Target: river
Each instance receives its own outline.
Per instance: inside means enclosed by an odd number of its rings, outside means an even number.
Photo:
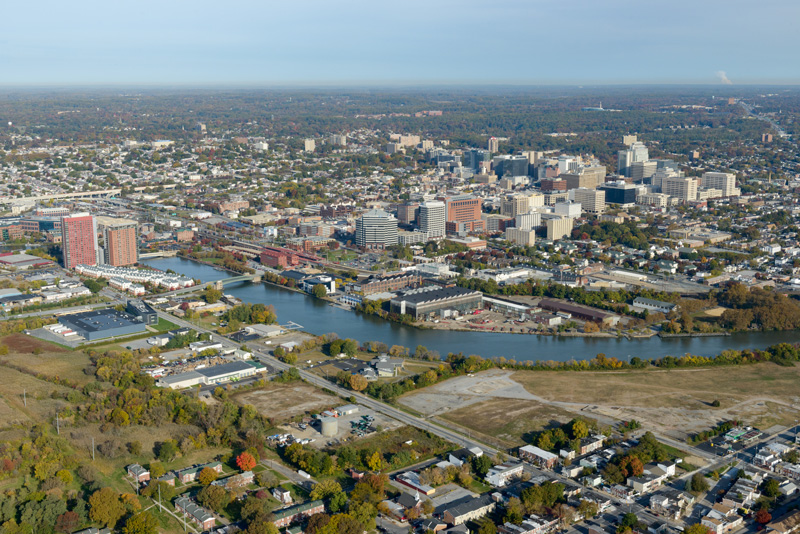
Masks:
[[[271,285],[245,282],[226,286],[225,292],[247,302],[274,305],[280,323],[292,321],[304,326],[307,332],[319,335],[334,331],[342,338],[353,338],[359,341],[379,341],[390,345],[403,345],[413,350],[420,344],[445,356],[449,352],[460,352],[488,357],[501,356],[518,360],[542,360],[567,361],[571,359],[591,359],[599,353],[624,359],[637,356],[644,359],[657,358],[667,355],[680,356],[688,353],[704,356],[713,356],[727,349],[762,348],[781,342],[796,342],[800,337],[796,331],[736,333],[730,336],[662,339],[656,336],[645,339],[566,337],[478,332],[460,332],[419,329],[390,322],[371,316],[342,309],[297,292]],[[176,257],[147,260],[141,263],[163,270],[171,269],[186,276],[209,282],[231,277],[230,273],[190,260]]]

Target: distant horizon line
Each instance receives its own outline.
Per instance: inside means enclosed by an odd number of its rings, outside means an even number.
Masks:
[[[506,88],[513,89],[549,89],[566,88],[575,89],[598,88],[625,88],[688,87],[727,90],[739,88],[800,88],[800,80],[793,82],[758,82],[727,84],[716,82],[627,82],[623,83],[597,82],[578,83],[574,82],[533,83],[525,82],[500,82],[496,83],[474,82],[408,82],[402,83],[389,81],[379,82],[298,82],[264,83],[229,83],[225,84],[203,83],[41,83],[0,83],[0,91],[17,90],[63,90],[96,89],[106,90],[137,89],[254,90],[283,89],[415,89],[437,88],[488,89]]]

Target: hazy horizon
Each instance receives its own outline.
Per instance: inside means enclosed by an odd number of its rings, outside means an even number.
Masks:
[[[92,0],[75,5],[46,0],[37,4],[15,3],[4,8],[8,24],[0,41],[0,87],[94,87],[100,86],[217,87],[444,86],[785,85],[800,85],[800,64],[794,55],[800,48],[800,36],[793,26],[800,17],[800,4],[782,1],[708,0],[700,3],[681,0],[660,4],[623,0],[502,0],[492,3],[474,0],[409,1],[399,6],[361,0],[334,3],[320,0],[275,3],[240,0],[224,5],[203,0],[190,3],[146,0],[113,4]]]

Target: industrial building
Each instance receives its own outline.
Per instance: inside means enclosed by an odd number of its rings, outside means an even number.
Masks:
[[[162,377],[156,384],[160,387],[168,387],[172,389],[182,389],[199,385],[205,385],[216,384],[239,380],[256,374],[265,370],[264,366],[256,362],[236,361],[227,363]]]
[[[106,338],[130,335],[147,331],[144,323],[133,316],[116,310],[112,308],[105,308],[58,317],[59,323],[74,331],[89,341]]]
[[[428,287],[407,291],[402,293],[390,301],[390,312],[400,314],[407,314],[417,319],[431,318],[437,315],[448,316],[453,312],[465,313],[480,308],[482,304],[482,292],[452,286],[454,287]]]
[[[136,299],[130,299],[126,305],[126,311],[130,314],[140,319],[145,325],[154,325],[158,324],[159,319],[156,311],[152,307],[140,300]]]

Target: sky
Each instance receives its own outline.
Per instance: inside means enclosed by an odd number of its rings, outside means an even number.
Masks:
[[[793,0],[408,0],[216,0],[81,0],[71,1],[6,2],[0,34],[0,86],[41,85],[210,85],[214,86],[488,84],[724,84],[800,84],[800,33],[795,29],[800,17],[800,2]]]

